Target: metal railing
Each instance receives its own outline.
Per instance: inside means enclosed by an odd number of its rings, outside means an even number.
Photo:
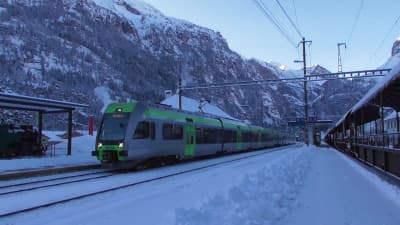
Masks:
[[[355,143],[358,144],[373,146],[378,146],[388,148],[396,149],[400,150],[400,133],[386,133],[384,134],[377,134],[365,136],[359,136],[355,137]]]

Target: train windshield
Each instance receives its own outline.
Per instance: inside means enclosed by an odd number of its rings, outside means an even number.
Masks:
[[[104,117],[100,130],[99,140],[122,140],[125,138],[125,134],[127,127],[129,118],[129,114],[112,114],[110,115],[104,115]]]

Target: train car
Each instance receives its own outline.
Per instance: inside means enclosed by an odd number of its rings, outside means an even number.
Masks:
[[[240,151],[274,146],[289,143],[283,140],[284,136],[276,137],[277,133],[263,128],[246,124],[241,121],[225,118],[221,118],[212,115],[201,113],[196,113],[174,109],[163,105],[151,104],[140,102],[133,102],[129,103],[114,103],[109,105],[106,109],[103,116],[96,139],[96,149],[91,154],[104,164],[125,164],[134,165],[150,159],[159,158],[166,158],[185,159],[219,153]]]
[[[0,157],[9,157],[25,155],[38,155],[43,154],[42,148],[39,142],[38,137],[38,133],[34,131],[32,125],[22,125],[18,126],[12,125],[0,125],[0,140],[2,140],[0,144]]]

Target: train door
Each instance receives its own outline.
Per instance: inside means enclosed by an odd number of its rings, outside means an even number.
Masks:
[[[237,150],[241,150],[242,148],[242,133],[240,128],[238,125],[237,129],[237,133],[236,137],[237,135],[236,139],[237,137],[236,148]]]
[[[190,124],[186,125],[185,126],[185,135],[186,137],[184,151],[184,156],[188,157],[192,157],[194,156],[195,148],[195,129],[194,125]]]
[[[257,148],[262,148],[263,147],[262,144],[261,132],[259,129],[257,132]]]

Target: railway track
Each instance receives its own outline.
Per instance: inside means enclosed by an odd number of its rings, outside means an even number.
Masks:
[[[71,175],[53,178],[47,179],[36,180],[11,184],[0,186],[0,196],[5,195],[22,192],[34,190],[62,185],[80,182],[85,181],[102,178],[109,177],[115,175],[114,171],[105,170],[107,171],[99,171],[87,173]]]
[[[174,172],[168,173],[164,175],[136,181],[129,182],[125,184],[111,187],[87,193],[82,193],[77,195],[62,199],[48,202],[28,207],[23,208],[16,210],[10,210],[6,212],[0,214],[0,218],[15,215],[40,209],[41,208],[48,207],[72,201],[81,199],[106,193],[136,186],[141,184],[148,183],[169,178],[202,170],[226,164],[232,163],[266,154],[285,149],[289,149],[293,147],[284,146],[286,147],[280,147],[273,150],[266,151],[260,152],[254,152],[254,154],[246,154],[245,156],[237,155],[231,159],[221,161],[217,162],[212,162],[208,164],[192,168]]]

